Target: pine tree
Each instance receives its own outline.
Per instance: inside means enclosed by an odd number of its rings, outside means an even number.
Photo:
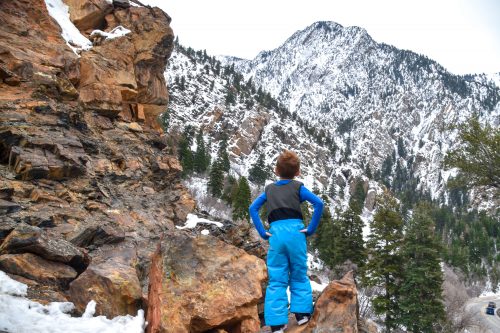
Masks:
[[[238,189],[237,194],[233,202],[233,216],[232,214],[234,220],[241,219],[249,219],[249,214],[248,210],[251,203],[251,194],[249,185],[246,177],[242,176],[238,182]]]
[[[390,332],[397,327],[400,313],[398,302],[399,302],[399,290],[401,282],[403,267],[403,259],[401,253],[401,248],[403,240],[403,220],[399,210],[399,203],[386,192],[377,202],[377,212],[370,227],[371,232],[367,244],[368,261],[365,267],[364,276],[364,281],[365,285],[375,287],[382,287],[383,294],[375,297],[372,303],[376,314],[385,314],[385,320],[386,332]]]
[[[266,166],[264,153],[260,153],[258,158],[257,160],[252,166],[249,171],[249,175],[248,179],[254,183],[260,186],[264,185],[266,181],[270,176],[269,168]]]
[[[191,148],[194,132],[194,128],[191,126],[186,126],[179,142],[179,150],[178,152],[179,156],[179,160],[183,168],[182,176],[186,176],[192,173],[194,169],[194,158],[192,153]]]
[[[361,214],[362,210],[363,210],[365,198],[366,196],[364,188],[364,184],[362,180],[358,179],[357,181],[356,179],[356,184],[354,192],[350,199],[349,207],[357,214]]]
[[[196,137],[196,141],[197,147],[196,151],[194,155],[194,171],[200,173],[204,172],[208,169],[209,161],[208,159],[209,157],[206,150],[202,132],[201,129],[200,129]]]
[[[349,260],[360,268],[365,264],[366,256],[363,237],[363,228],[364,224],[359,215],[355,210],[355,207],[351,204],[345,212],[343,212],[334,224],[337,225],[337,232],[335,236],[335,256],[334,265],[340,265]]]
[[[406,151],[402,137],[399,137],[397,141],[397,149],[399,157],[405,158],[407,155]]]
[[[232,203],[237,194],[238,187],[238,183],[236,179],[232,175],[228,175],[225,180],[224,184],[224,188],[222,197],[228,204],[232,205]]]
[[[229,172],[230,168],[230,163],[227,151],[228,144],[227,141],[227,137],[224,133],[219,144],[219,148],[218,153],[217,160],[220,164],[224,172]]]
[[[170,122],[170,114],[167,110],[159,115],[158,119],[161,127],[164,132],[167,132]]]
[[[478,121],[477,117],[473,117],[466,123],[458,127],[459,131],[458,137],[460,141],[458,148],[452,149],[445,158],[444,163],[445,167],[452,168],[458,168],[463,175],[455,183],[459,186],[463,185],[474,186],[485,186],[500,189],[500,129],[491,127],[490,125],[482,126]]]
[[[336,229],[332,220],[329,206],[330,204],[327,197],[323,197],[324,204],[324,209],[321,218],[316,234],[316,236],[313,241],[313,247],[317,249],[319,254],[319,258],[328,266],[332,268],[334,266],[335,252],[335,238],[337,234]]]
[[[180,139],[179,146],[179,159],[181,163],[181,165],[183,169],[182,175],[184,176],[188,175],[192,172],[194,167],[193,156],[192,152],[190,149],[189,141],[184,137]]]
[[[405,264],[403,281],[400,290],[400,300],[401,316],[400,323],[406,327],[413,333],[419,333],[434,332],[437,324],[444,319],[444,309],[442,295],[443,274],[440,265],[440,256],[441,248],[434,235],[434,224],[427,212],[431,209],[425,205],[419,205],[414,211],[405,236],[402,252]]]
[[[216,197],[221,197],[224,181],[224,176],[222,168],[220,164],[217,160],[216,162],[212,164],[209,174],[209,176],[208,189],[211,194]]]
[[[334,177],[333,176],[328,187],[328,192],[327,190],[328,195],[332,198],[335,198],[336,194],[336,186]]]

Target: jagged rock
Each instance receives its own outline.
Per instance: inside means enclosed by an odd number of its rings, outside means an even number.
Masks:
[[[50,76],[66,71],[71,72],[76,65],[77,57],[66,44],[60,33],[60,28],[54,20],[49,16],[44,0],[21,0],[19,1],[1,1],[0,6],[0,21],[2,25],[0,32],[0,61],[3,67],[19,77],[23,81],[32,81],[34,73],[41,73]],[[21,82],[21,86],[29,92],[36,88],[35,82],[25,84]]]
[[[332,333],[342,332],[347,333],[358,333],[357,291],[352,271],[344,276],[341,280],[333,281],[325,288],[315,304],[314,312],[310,321],[307,325],[297,326],[294,320],[290,320],[290,327],[286,332],[295,333],[303,332]]]
[[[239,157],[242,154],[249,155],[261,138],[262,132],[269,121],[271,117],[269,114],[263,113],[258,114],[244,119],[240,126],[238,131],[234,139],[235,143],[231,149],[232,153]]]
[[[115,117],[119,114],[123,114],[123,118],[130,120],[145,121],[148,126],[158,129],[156,118],[160,113],[165,111],[168,100],[168,94],[163,73],[166,65],[166,61],[172,52],[173,44],[173,33],[170,27],[170,17],[158,8],[130,7],[122,10],[116,10],[106,16],[107,29],[110,30],[120,25],[131,30],[131,33],[121,37],[105,41],[83,54],[80,60],[80,95],[79,100],[87,109],[91,109],[109,117]],[[129,129],[141,132],[137,125]]]
[[[94,257],[92,262],[88,268],[75,280],[71,283],[69,288],[70,300],[75,303],[77,310],[82,312],[90,300],[94,300],[97,304],[96,311],[99,315],[105,315],[109,317],[113,317],[127,314],[136,315],[141,306],[142,296],[141,288],[135,267],[137,259],[135,247],[121,247],[116,249],[106,250]]]
[[[134,45],[136,52],[134,60],[134,71],[138,89],[137,102],[141,104],[152,105],[166,105],[168,101],[168,94],[163,73],[166,65],[166,61],[172,53],[174,36],[170,25],[171,19],[167,14],[157,7],[150,8],[142,7],[131,7],[126,10],[120,10],[106,16],[107,23],[110,29],[114,28],[119,25],[121,25],[131,30],[131,41]]]
[[[113,117],[122,111],[124,99],[122,97],[122,90],[136,89],[137,85],[134,73],[133,61],[134,57],[134,46],[129,40],[129,36],[125,36],[107,41],[101,45],[95,46],[90,50],[84,53],[80,60],[80,94],[79,101],[88,109],[92,109],[97,111],[103,115]]]
[[[113,6],[108,0],[65,0],[66,5],[69,7],[70,18],[77,28],[82,31],[90,29],[100,29],[105,23],[104,16],[113,10]]]
[[[0,145],[5,146],[4,151],[5,155],[0,157],[8,161],[9,166],[13,169],[20,179],[24,180],[44,178],[51,179],[61,179],[75,177],[79,176],[85,173],[86,154],[80,140],[70,132],[62,130],[51,132],[35,128],[24,129],[16,128],[10,128],[0,132]]]
[[[0,247],[0,254],[15,254],[28,252],[36,254],[46,259],[64,263],[70,265],[78,271],[83,271],[88,264],[89,260],[85,253],[70,243],[62,239],[54,239],[37,227],[27,225],[23,223],[18,226],[9,234]]]
[[[70,266],[57,262],[46,260],[38,256],[31,253],[24,253],[22,254],[6,254],[0,256],[0,269],[6,272],[17,275],[40,282],[64,286],[77,277],[77,272]]]
[[[222,329],[232,332],[257,332],[259,328],[257,305],[262,296],[261,284],[266,278],[266,268],[262,260],[248,254],[242,250],[222,242],[211,236],[192,237],[183,232],[171,231],[164,235],[153,258],[150,271],[147,319],[148,323],[147,332],[203,332],[213,329]]]
[[[118,225],[98,223],[93,224],[85,223],[79,225],[76,230],[72,230],[68,237],[71,243],[80,247],[85,247],[90,245],[99,246],[106,244],[113,244],[121,242],[125,239],[125,234],[122,228]]]
[[[0,200],[0,214],[7,214],[15,212],[21,210],[22,208],[20,205],[13,202],[1,199]]]

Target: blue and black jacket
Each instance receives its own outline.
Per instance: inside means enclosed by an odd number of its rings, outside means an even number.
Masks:
[[[274,221],[291,220],[303,220],[300,205],[303,201],[308,201],[314,206],[314,212],[312,216],[311,221],[308,225],[306,235],[309,236],[314,233],[319,223],[323,209],[323,203],[321,199],[311,192],[300,182],[293,180],[283,179],[266,186],[264,193],[255,199],[249,209],[250,215],[255,226],[260,236],[265,239],[269,238],[263,225],[258,213],[259,209],[267,202],[268,221],[271,225]]]

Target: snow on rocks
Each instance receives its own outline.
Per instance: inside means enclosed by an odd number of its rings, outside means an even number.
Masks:
[[[129,315],[125,316],[119,316],[112,319],[108,319],[104,316],[100,316],[94,317],[96,304],[94,301],[90,301],[82,317],[71,317],[70,313],[74,308],[73,303],[67,302],[55,302],[45,305],[31,301],[25,297],[27,292],[27,286],[11,279],[8,275],[0,270],[0,331],[23,333],[40,332],[63,333],[67,332],[78,333],[91,333],[95,332],[110,333],[143,333],[145,326],[144,311],[140,309],[135,317]]]
[[[64,4],[62,0],[45,0],[46,6],[49,13],[52,18],[54,18],[61,28],[62,32],[61,35],[66,41],[68,46],[72,49],[75,54],[79,55],[79,50],[89,50],[92,46],[90,40],[83,36],[70,19],[68,6]]]
[[[98,36],[104,37],[106,39],[112,39],[121,37],[131,32],[130,30],[125,28],[122,26],[117,26],[109,32],[107,32],[100,30],[93,30],[91,34],[90,35],[91,37]]]
[[[217,222],[213,221],[203,218],[201,218],[194,214],[188,214],[187,217],[186,221],[184,226],[177,226],[178,229],[192,229],[196,227],[198,223],[213,224],[220,228],[224,226],[221,222]],[[209,231],[207,230],[203,230],[202,232],[203,234],[203,231]]]

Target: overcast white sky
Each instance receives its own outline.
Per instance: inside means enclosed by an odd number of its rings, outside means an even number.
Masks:
[[[399,48],[407,49],[424,54],[440,63],[455,74],[500,72],[500,0],[311,0],[305,1],[287,0],[167,0],[140,0],[144,3],[159,6],[172,17],[171,26],[183,45],[205,50],[212,55],[228,55],[251,59],[263,50],[270,50],[278,47],[297,30],[301,30],[317,21],[333,21],[346,26],[359,26],[365,28],[375,41],[391,44]]]

